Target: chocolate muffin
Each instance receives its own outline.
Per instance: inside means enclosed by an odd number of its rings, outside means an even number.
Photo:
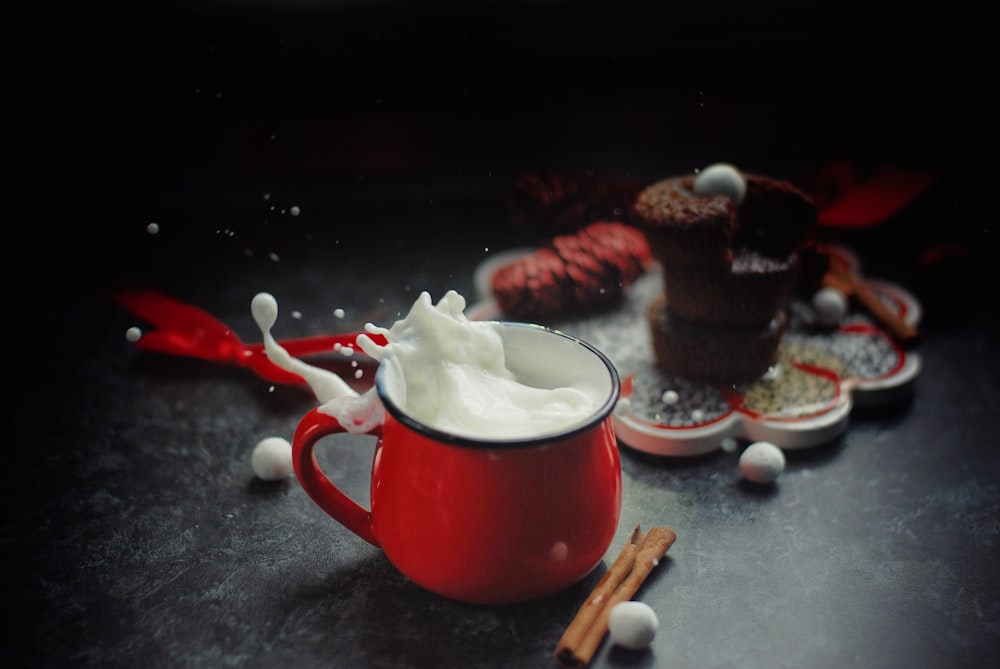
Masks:
[[[709,268],[728,267],[732,261],[732,245],[736,227],[736,209],[732,201],[724,195],[697,196],[694,192],[694,175],[667,179],[653,184],[640,192],[633,207],[633,222],[645,235],[653,255],[662,265],[677,268]]]
[[[663,265],[678,268],[707,268],[731,265],[733,258],[733,249],[745,248],[779,260],[785,259],[808,240],[815,232],[819,214],[811,197],[790,182],[756,174],[745,174],[745,196],[737,203],[724,194],[700,194],[696,192],[696,175],[688,175],[666,179],[650,185],[639,193],[633,206],[633,224],[645,233],[653,254]]]
[[[694,381],[716,384],[733,384],[750,381],[760,377],[777,361],[778,347],[785,331],[787,320],[784,311],[777,311],[765,325],[729,325],[721,327],[684,319],[671,312],[666,294],[662,294],[647,307],[646,316],[650,329],[654,354],[658,368],[665,373]]]
[[[756,174],[743,174],[729,164],[715,164],[696,174],[677,176],[654,183],[638,194],[633,209],[633,224],[645,234],[652,254],[662,265],[664,294],[650,306],[648,316],[656,362],[665,372],[697,380],[727,383],[746,381],[765,372],[774,362],[787,319],[784,310],[801,271],[798,251],[813,234],[819,218],[814,202],[791,182]]]
[[[765,255],[777,258],[783,258],[796,251],[814,235],[818,222],[818,212],[814,201],[803,191],[790,182],[756,174],[746,174],[746,195],[738,208],[736,229],[733,241],[735,246],[752,248]]]
[[[733,259],[729,272],[712,269],[679,269],[669,265],[663,266],[663,278],[665,289],[670,299],[670,308],[673,313],[687,320],[716,324],[760,324],[769,322],[778,310],[783,309],[796,284],[800,266],[798,258],[794,253],[780,261],[749,249],[741,249],[733,253]]]

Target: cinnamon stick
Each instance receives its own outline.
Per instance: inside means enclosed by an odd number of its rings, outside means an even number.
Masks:
[[[627,542],[615,560],[588,597],[564,633],[556,649],[556,658],[563,667],[576,667],[583,666],[574,649],[581,645],[607,600],[632,570],[642,538],[641,526],[637,525]]]
[[[894,311],[882,302],[853,271],[845,262],[838,258],[831,256],[830,268],[822,281],[823,285],[835,288],[857,301],[883,326],[887,329],[890,335],[905,347],[910,347],[918,340],[919,336],[917,329],[902,318]]]
[[[628,600],[635,594],[675,540],[677,535],[668,527],[654,527],[643,537],[639,525],[609,570],[597,585],[565,632],[556,649],[556,658],[561,666],[569,668],[586,667],[607,633],[611,609],[618,603]],[[622,570],[627,571],[622,578]]]

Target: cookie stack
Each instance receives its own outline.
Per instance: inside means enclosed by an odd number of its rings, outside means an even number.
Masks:
[[[636,228],[617,222],[594,222],[571,234],[556,236],[547,244],[497,270],[491,278],[491,289],[501,311],[507,318],[542,323],[548,322],[557,317],[595,313],[619,303],[623,299],[625,290],[649,268],[652,258],[645,237]]]
[[[652,254],[662,265],[664,290],[646,309],[657,365],[666,373],[708,383],[734,384],[759,378],[774,364],[786,324],[785,307],[800,271],[798,251],[816,229],[817,211],[812,199],[790,182],[756,174],[743,174],[729,164],[716,164],[698,173],[675,177],[652,184],[640,192],[634,206],[634,225],[645,234]]]

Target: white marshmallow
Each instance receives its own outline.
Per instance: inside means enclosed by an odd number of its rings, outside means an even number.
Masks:
[[[817,322],[825,326],[835,326],[846,315],[848,308],[848,301],[846,295],[835,287],[823,287],[814,294],[811,301],[812,309]]]
[[[785,467],[786,459],[782,450],[770,442],[760,441],[750,444],[742,454],[739,461],[739,467],[744,477],[748,480],[755,483],[770,483],[776,480]]]
[[[637,601],[624,601],[615,605],[612,609],[609,616],[609,632],[613,642],[622,647],[635,650],[645,648],[652,642],[658,628],[659,622],[655,611],[645,603]]]
[[[267,481],[276,481],[286,477],[293,471],[292,448],[290,442],[280,437],[268,437],[257,443],[252,453],[251,462],[254,473],[260,478]]]
[[[719,194],[727,196],[737,207],[743,200],[746,193],[746,180],[740,171],[733,165],[726,163],[715,163],[703,169],[695,178],[693,187],[696,195],[712,195]]]

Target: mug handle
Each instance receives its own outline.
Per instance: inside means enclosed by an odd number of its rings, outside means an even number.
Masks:
[[[317,406],[304,416],[297,427],[293,437],[293,463],[296,476],[307,493],[316,504],[337,521],[366,541],[379,548],[380,544],[374,535],[371,516],[371,512],[360,505],[336,487],[323,472],[314,454],[314,449],[317,443],[322,437],[347,431],[335,417],[320,411]],[[380,428],[377,428],[367,434],[377,434]]]

